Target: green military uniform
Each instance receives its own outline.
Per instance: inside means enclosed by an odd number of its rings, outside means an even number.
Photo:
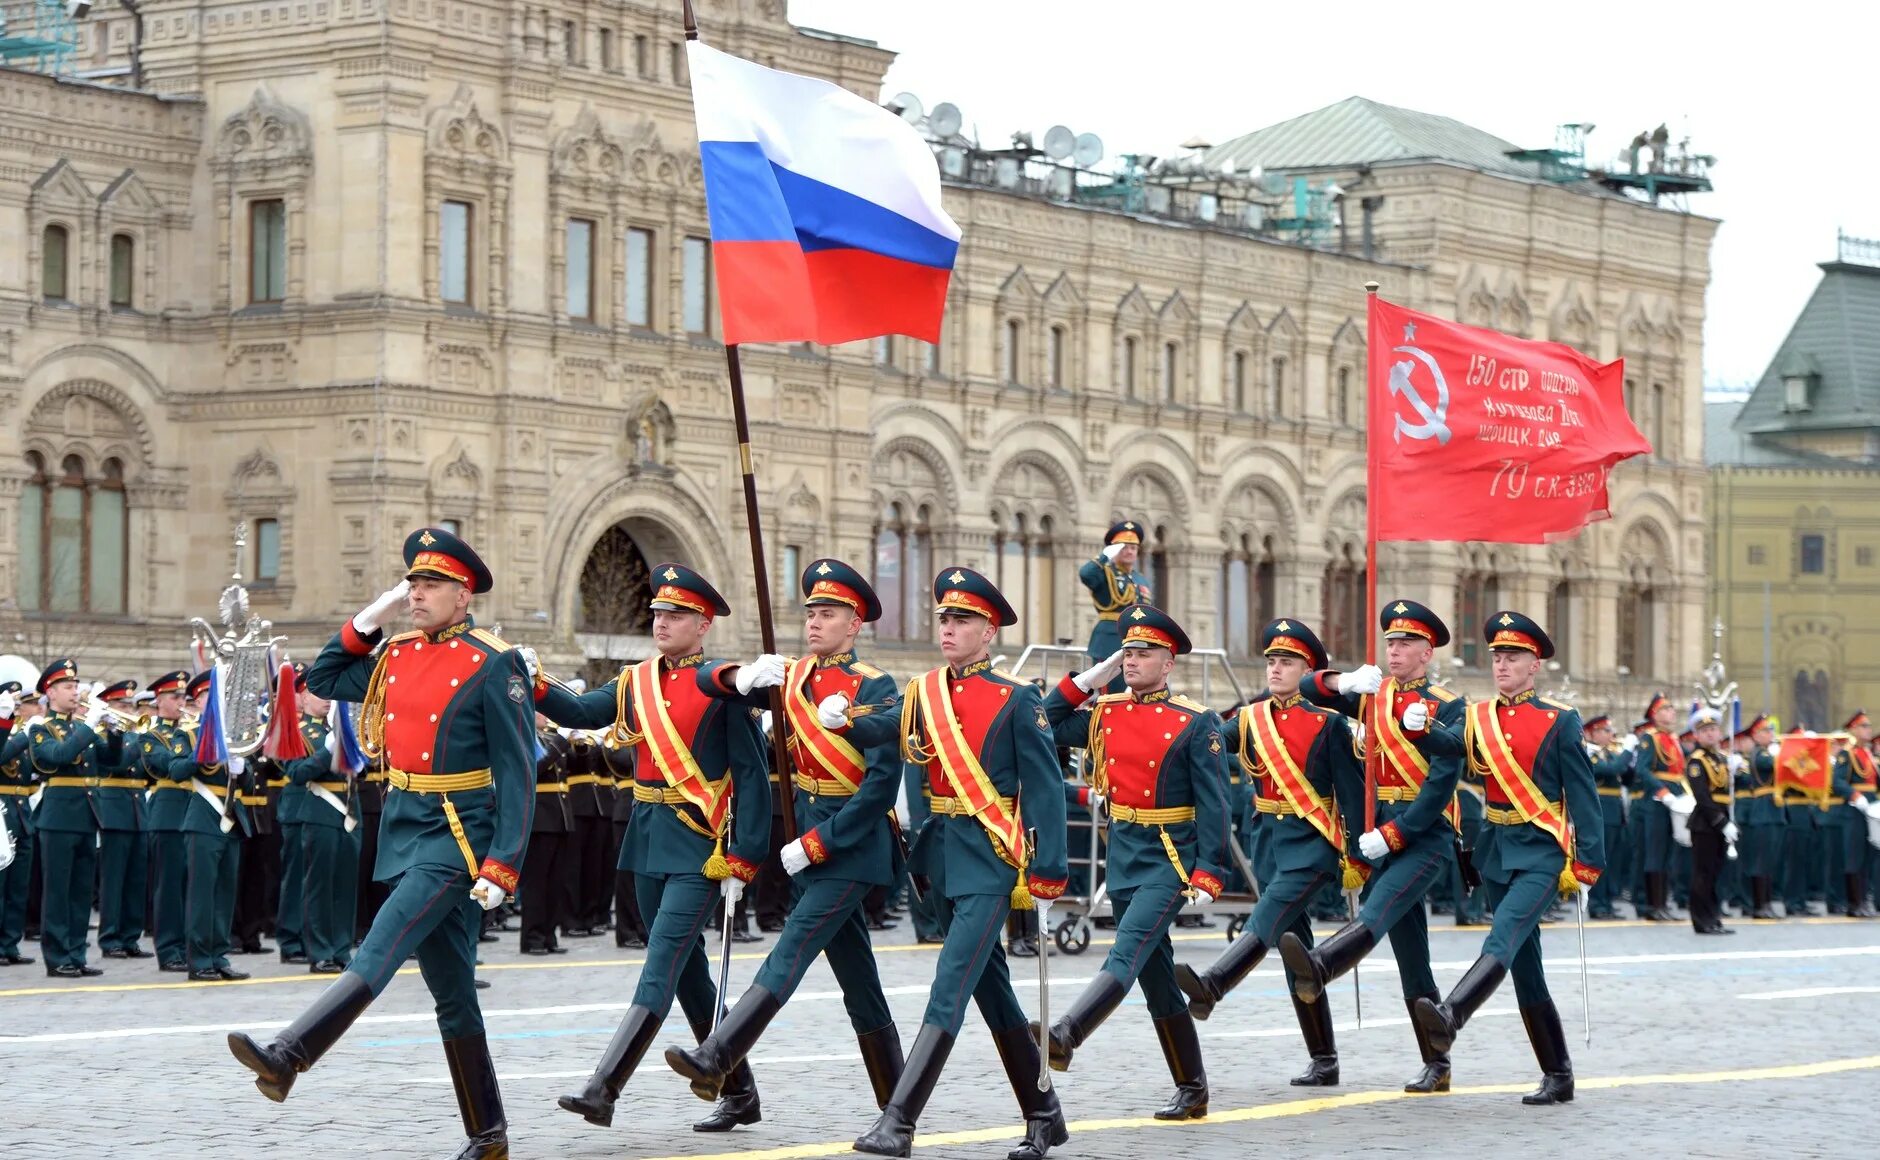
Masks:
[[[334,755],[327,751],[330,729],[327,720],[302,713],[298,723],[309,753],[306,757],[284,763],[289,785],[301,788],[303,795],[299,808],[300,867],[303,878],[297,891],[302,901],[302,944],[312,973],[336,974],[352,960],[360,842],[357,813],[349,776],[334,770]]]
[[[1751,908],[1750,917],[1754,919],[1774,919],[1779,917],[1773,907],[1774,879],[1781,865],[1785,836],[1785,812],[1778,801],[1775,783],[1775,758],[1768,747],[1754,745],[1754,734],[1770,726],[1766,718],[1759,715],[1733,740],[1750,743],[1743,751],[1748,763],[1748,773],[1741,779],[1737,805],[1737,820],[1742,833],[1740,860],[1749,885]]]
[[[153,879],[151,923],[160,970],[181,973],[188,971],[186,923],[187,853],[183,822],[192,793],[186,771],[180,780],[171,773],[173,761],[194,750],[194,737],[174,720],[157,717],[136,741],[141,770],[149,785],[146,801],[146,824],[149,837]],[[190,674],[180,670],[164,674],[152,682],[151,690],[158,695],[186,695]]]
[[[123,738],[108,731],[102,734],[69,714],[51,713],[28,726],[28,758],[45,791],[34,820],[43,861],[42,944],[47,975],[63,977],[92,976],[103,972],[85,963],[92,901],[96,884],[98,817],[93,795],[103,768],[115,765],[121,758]],[[54,683],[77,680],[78,668],[69,658],[52,663],[41,675],[38,690],[43,696]]]
[[[602,1126],[609,1124],[619,1092],[644,1055],[677,997],[698,1042],[709,1036],[719,1002],[702,939],[730,876],[747,885],[765,858],[770,832],[769,784],[763,748],[753,711],[707,693],[725,693],[730,666],[694,655],[649,658],[597,689],[578,695],[553,682],[540,691],[538,709],[545,717],[571,728],[593,729],[611,725],[634,741],[636,807],[621,850],[620,867],[632,871],[640,910],[648,924],[646,963],[639,976],[631,1005],[583,1091],[559,1098],[560,1106]],[[688,611],[709,619],[729,614],[729,606],[702,576],[681,564],[667,563],[654,567],[654,611]],[[760,1104],[748,1064],[740,1063],[725,1078],[717,1111],[701,1129],[716,1132],[760,1119]],[[650,704],[657,688],[661,705]]]
[[[375,873],[392,888],[349,966],[296,1021],[265,1046],[240,1033],[229,1035],[230,1051],[257,1076],[257,1088],[276,1102],[285,1099],[297,1076],[317,1062],[414,954],[435,1001],[436,1016],[467,1140],[458,1158],[508,1156],[506,1121],[476,993],[474,971],[480,922],[479,897],[496,898],[483,883],[514,894],[525,852],[534,802],[530,675],[523,654],[467,617],[443,627],[385,638],[378,626],[404,594],[396,588],[343,626],[305,673],[306,687],[322,698],[361,704],[362,741],[370,754],[383,754],[391,789],[383,808]],[[440,580],[481,595],[493,586],[491,573],[467,543],[445,528],[422,528],[408,535],[403,549],[408,580],[431,586],[434,597],[458,594]]]
[[[876,1124],[854,1143],[856,1150],[884,1155],[907,1156],[916,1124],[965,1018],[969,996],[981,1012],[1026,1121],[1026,1139],[1009,1154],[1010,1160],[1036,1160],[1069,1137],[1055,1090],[1038,1091],[1039,1051],[1012,987],[1000,936],[1015,901],[1048,902],[1062,895],[1067,879],[1064,787],[1049,723],[1039,694],[1032,684],[992,669],[988,658],[953,668],[938,668],[911,682],[903,707],[903,759],[926,769],[931,814],[911,855],[913,871],[931,879],[945,936],[922,1025],[901,1078]],[[941,617],[968,617],[970,630],[982,617],[996,627],[1011,627],[1018,619],[1003,595],[983,575],[957,566],[941,572],[932,586]],[[1036,831],[1035,849],[1026,840],[1027,826]]]
[[[226,762],[198,760],[199,737],[187,734],[190,744],[168,762],[169,779],[187,786],[188,792],[181,825],[187,870],[185,897],[185,924],[189,975],[192,980],[238,980],[249,976],[233,969],[228,957],[233,945],[232,932],[242,838],[248,825],[246,806],[240,801],[246,764],[233,756]],[[206,672],[191,683],[192,697],[208,683]]]
[[[882,988],[862,906],[871,888],[889,886],[904,869],[892,816],[902,769],[899,757],[901,704],[895,680],[844,650],[827,656],[807,656],[787,667],[783,687],[784,721],[772,727],[787,729],[799,838],[782,852],[794,902],[776,943],[759,968],[751,986],[716,1031],[695,1049],[667,1048],[666,1058],[702,1098],[717,1098],[728,1071],[748,1054],[821,953],[839,984],[878,1106],[886,1104],[901,1073],[903,1049]],[[837,559],[812,560],[799,580],[806,605],[845,608],[864,623],[878,620],[882,608],[872,588],[855,569]],[[845,700],[846,721],[832,729],[817,716],[818,706],[837,695]],[[764,708],[769,694],[756,688],[742,699],[748,708]]]
[[[1582,888],[1598,880],[1603,864],[1603,815],[1576,710],[1535,696],[1530,683],[1528,690],[1470,707],[1464,728],[1469,764],[1484,782],[1486,827],[1475,859],[1495,915],[1481,955],[1442,1003],[1426,997],[1416,1003],[1415,1018],[1435,1047],[1446,1052],[1468,1020],[1512,970],[1518,1006],[1544,1076],[1540,1088],[1523,1099],[1526,1104],[1552,1104],[1573,1099],[1573,1075],[1565,1035],[1543,971],[1539,925],[1564,889]],[[1544,660],[1554,655],[1553,643],[1537,623],[1521,613],[1506,611],[1491,615],[1482,631],[1491,651],[1529,651]]]
[[[1221,721],[1211,709],[1161,688],[1092,696],[1068,676],[1044,700],[1059,744],[1086,750],[1092,783],[1078,792],[1080,805],[1107,805],[1110,820],[1104,880],[1116,919],[1116,938],[1100,972],[1049,1030],[1050,1066],[1067,1071],[1074,1053],[1121,1004],[1133,983],[1141,990],[1176,1087],[1174,1097],[1154,1115],[1163,1121],[1205,1117],[1209,1093],[1196,1029],[1177,977],[1170,931],[1186,902],[1198,893],[1212,899],[1223,893],[1232,829]],[[1193,648],[1181,627],[1162,610],[1141,603],[1123,610],[1122,649],[1183,655]]]
[[[118,760],[100,768],[101,778],[92,795],[100,827],[99,852],[99,949],[106,958],[151,958],[139,945],[145,922],[148,864],[148,846],[144,796],[147,784],[143,773],[138,734],[126,736]],[[105,703],[125,702],[136,693],[136,681],[119,681],[97,694]]]
[[[1087,650],[1093,661],[1101,661],[1120,648],[1121,632],[1118,620],[1123,609],[1132,605],[1153,601],[1154,595],[1148,580],[1140,573],[1118,567],[1104,554],[1081,565],[1078,575],[1080,582],[1088,589],[1096,606],[1098,619],[1090,635]],[[1115,524],[1106,534],[1105,546],[1124,544],[1140,547],[1142,543],[1142,526],[1132,520]],[[1124,685],[1119,676],[1110,683],[1107,692],[1122,692]]]
[[[1601,808],[1607,867],[1588,894],[1589,918],[1610,919],[1618,917],[1614,904],[1629,869],[1630,836],[1627,826],[1628,795],[1634,778],[1633,754],[1616,745],[1595,753],[1591,742],[1587,742],[1589,763],[1593,773]],[[1582,721],[1588,732],[1603,724],[1610,724],[1610,717],[1599,716]]]
[[[1679,861],[1669,810],[1663,798],[1684,792],[1684,751],[1676,738],[1652,725],[1642,732],[1638,749],[1634,753],[1634,776],[1640,795],[1630,823],[1640,829],[1637,848],[1641,857],[1641,867],[1646,894],[1645,905],[1638,908],[1640,917],[1650,921],[1670,921],[1673,917],[1669,908],[1670,878]],[[1649,722],[1665,699],[1660,693],[1649,703],[1644,717]]]
[[[28,964],[37,960],[20,952],[23,935],[35,852],[35,834],[30,797],[36,790],[31,762],[27,755],[28,729],[24,722],[15,728],[15,717],[0,718],[0,824],[5,826],[14,844],[13,862],[0,870],[0,966]],[[10,681],[0,692],[18,693],[19,685]]]

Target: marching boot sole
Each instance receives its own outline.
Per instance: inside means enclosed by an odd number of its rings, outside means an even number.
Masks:
[[[283,1104],[298,1074],[289,1066],[283,1070],[269,1057],[264,1048],[244,1033],[231,1033],[226,1037],[229,1048],[236,1060],[256,1075],[255,1085],[262,1094],[274,1102]]]
[[[1038,1147],[1032,1140],[1028,1124],[1027,1138],[1007,1154],[1007,1160],[1041,1160],[1051,1148],[1064,1145],[1069,1139],[1068,1127],[1060,1112],[1052,1122],[1043,1148]]]
[[[1562,1089],[1536,1091],[1522,1097],[1522,1103],[1527,1106],[1550,1106],[1572,1102],[1574,1098],[1574,1090],[1570,1084]]]
[[[1207,1020],[1218,1001],[1218,997],[1210,997],[1205,983],[1192,966],[1182,962],[1175,967],[1175,980],[1178,987],[1188,999],[1188,1012],[1192,1018],[1202,1021]]]
[[[581,1116],[591,1124],[602,1127],[611,1127],[613,1118],[614,1100],[602,1102],[591,1100],[584,1096],[569,1096],[565,1095],[557,1098],[557,1105],[564,1110]]]
[[[1323,991],[1325,983],[1308,947],[1295,935],[1289,932],[1281,937],[1278,948],[1284,965],[1294,976],[1293,993],[1301,1002],[1310,1003],[1317,1002]]]
[[[700,1099],[709,1102],[715,1102],[720,1098],[725,1080],[725,1073],[713,1073],[701,1066],[684,1049],[669,1046],[664,1053],[665,1061],[672,1070],[688,1080],[691,1091]]]

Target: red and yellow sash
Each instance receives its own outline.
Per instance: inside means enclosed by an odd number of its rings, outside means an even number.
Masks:
[[[1852,780],[1856,789],[1864,792],[1874,790],[1880,782],[1880,767],[1876,766],[1875,758],[1869,751],[1857,746],[1849,751],[1850,760],[1854,776]]]
[[[953,794],[968,806],[970,813],[990,833],[995,851],[1003,861],[1022,870],[1027,862],[1023,824],[1017,808],[1008,809],[970,747],[951,704],[947,671],[942,667],[926,674],[910,684],[910,699],[915,701],[920,718],[926,722],[934,757]]]
[[[1403,730],[1395,709],[1396,678],[1387,676],[1378,694],[1367,699],[1370,705],[1361,706],[1360,715],[1374,744],[1379,746],[1384,760],[1392,766],[1398,775],[1420,794],[1429,772],[1429,762]],[[1452,794],[1444,809],[1444,818],[1457,833],[1461,831],[1459,805]],[[1434,719],[1436,709],[1432,705],[1429,716]]]
[[[1243,724],[1242,749],[1246,749],[1249,738],[1260,765],[1277,786],[1295,812],[1307,821],[1342,854],[1346,837],[1342,818],[1316,791],[1279,733],[1273,714],[1272,700],[1262,700],[1241,713]]]
[[[822,724],[807,691],[808,678],[816,666],[817,658],[812,655],[800,659],[791,666],[786,677],[785,712],[795,740],[816,766],[802,771],[814,777],[832,779],[841,783],[849,794],[856,792],[866,774],[866,763],[862,753],[843,737]]]
[[[1472,704],[1467,709],[1465,737],[1469,753],[1480,758],[1481,766],[1499,785],[1524,822],[1536,825],[1553,837],[1571,862],[1573,855],[1573,829],[1565,814],[1565,803],[1550,804],[1527,771],[1521,767],[1507,739],[1495,720],[1496,700],[1490,699]]]
[[[1666,773],[1675,778],[1682,779],[1685,773],[1686,757],[1682,749],[1674,738],[1669,734],[1659,731],[1654,727],[1652,731],[1653,744]]]
[[[715,790],[700,769],[694,756],[672,720],[659,686],[659,657],[655,656],[632,666],[629,679],[636,715],[643,731],[641,738],[663,780],[689,804],[697,808],[706,820],[705,837],[720,837],[728,809],[732,781],[727,775]],[[698,829],[690,817],[681,811],[680,819]]]

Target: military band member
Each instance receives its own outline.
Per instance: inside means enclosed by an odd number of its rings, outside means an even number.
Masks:
[[[1431,966],[1423,897],[1455,859],[1461,818],[1455,798],[1461,763],[1463,700],[1431,680],[1428,671],[1434,648],[1448,645],[1450,632],[1437,614],[1415,601],[1399,600],[1386,604],[1381,613],[1389,680],[1369,664],[1352,673],[1315,672],[1302,685],[1309,697],[1343,707],[1363,723],[1367,743],[1378,750],[1376,827],[1359,836],[1359,851],[1365,861],[1382,869],[1370,875],[1358,917],[1313,948],[1292,932],[1281,936],[1279,948],[1299,1000],[1318,1003],[1330,982],[1351,970],[1388,932],[1406,1006],[1438,994]],[[1418,1032],[1418,1045],[1425,1067],[1404,1089],[1417,1092],[1446,1091],[1451,1073],[1446,1053]]]
[[[167,780],[182,784],[187,791],[181,822],[186,866],[184,920],[189,979],[197,982],[247,979],[249,974],[233,969],[228,957],[232,948],[232,927],[242,837],[247,831],[246,808],[239,799],[245,759],[231,755],[227,762],[199,762],[199,736],[196,729],[183,731],[186,744],[172,754],[166,765]],[[206,670],[191,681],[188,691],[201,722],[206,716],[207,699],[211,694],[211,674]]]
[[[569,852],[568,841],[574,823],[568,800],[568,769],[571,751],[568,742],[547,718],[536,714],[537,761],[535,791],[537,795],[528,859],[523,871],[532,885],[521,898],[522,922],[520,945],[521,953],[540,956],[567,953],[558,940],[559,925],[568,918],[565,861]]]
[[[1704,935],[1728,935],[1736,932],[1724,926],[1718,889],[1725,865],[1727,847],[1737,841],[1738,828],[1728,812],[1734,771],[1745,764],[1740,757],[1721,751],[1722,728],[1717,711],[1704,706],[1690,718],[1695,745],[1687,756],[1685,777],[1696,804],[1689,821],[1693,862],[1690,889],[1690,914],[1695,932]]]
[[[151,928],[160,971],[180,973],[188,972],[186,916],[188,861],[183,826],[191,791],[187,776],[180,780],[171,774],[172,763],[194,749],[194,736],[180,723],[186,701],[190,699],[191,675],[179,669],[162,675],[151,682],[153,720],[136,742],[142,772],[150,784],[145,807],[150,846],[150,872],[154,880],[151,896]],[[204,673],[199,688],[206,689],[209,677]]]
[[[649,1048],[677,997],[697,1041],[709,1036],[719,999],[702,938],[720,900],[733,909],[764,858],[770,827],[765,757],[754,716],[746,707],[707,695],[707,686],[726,692],[725,677],[740,678],[739,693],[748,693],[755,670],[706,660],[702,646],[716,618],[730,614],[729,606],[703,576],[685,566],[670,562],[653,568],[652,633],[657,655],[631,666],[599,689],[576,695],[554,681],[538,686],[538,711],[559,724],[584,730],[612,726],[625,747],[635,749],[635,814],[621,851],[621,866],[632,870],[641,913],[649,922],[647,954],[629,1008],[584,1089],[559,1098],[559,1106],[600,1126],[610,1126],[618,1096]],[[760,1098],[748,1064],[740,1063],[727,1075],[715,1113],[694,1126],[698,1131],[722,1131],[761,1120]]]
[[[1094,663],[1111,656],[1120,647],[1121,631],[1117,621],[1123,609],[1134,604],[1153,602],[1154,596],[1148,580],[1135,571],[1143,540],[1141,524],[1126,519],[1108,530],[1100,556],[1080,566],[1079,581],[1090,591],[1099,618],[1089,637],[1088,654]],[[1105,692],[1122,692],[1125,687],[1119,675]]]
[[[1608,866],[1588,894],[1589,918],[1609,921],[1618,917],[1614,904],[1629,867],[1630,836],[1627,826],[1628,795],[1634,779],[1633,769],[1636,738],[1629,747],[1615,741],[1611,718],[1605,714],[1583,720],[1585,745],[1601,805]]]
[[[0,966],[25,965],[38,961],[21,953],[35,854],[35,832],[29,798],[37,789],[32,763],[27,753],[30,723],[40,714],[40,700],[36,693],[22,697],[19,682],[0,684],[0,825],[5,825],[14,845],[13,862],[0,870]]]
[[[753,661],[746,701],[753,708],[769,702],[759,691],[782,686],[799,837],[783,846],[780,857],[795,900],[780,935],[749,988],[714,1033],[693,1049],[667,1047],[665,1058],[701,1098],[716,1099],[728,1071],[745,1058],[821,953],[839,984],[878,1107],[885,1106],[902,1072],[901,1041],[881,985],[864,914],[864,902],[871,889],[891,883],[901,866],[899,846],[891,818],[901,776],[899,689],[891,677],[856,658],[854,645],[863,625],[880,619],[881,603],[860,572],[838,559],[820,559],[809,563],[800,580],[805,606],[805,656],[792,662],[770,654]]]
[[[281,894],[277,910],[276,940],[280,961],[285,964],[310,964],[305,937],[307,892],[309,880],[305,863],[306,849],[304,825],[309,811],[306,778],[297,781],[283,769],[280,779],[283,783],[276,796],[276,822],[282,845],[282,867]],[[305,691],[305,663],[296,661],[294,668],[298,702],[296,706],[304,738],[306,734],[305,706],[309,695]],[[326,754],[310,749],[308,756],[326,758]]]
[[[1869,901],[1869,885],[1866,871],[1869,847],[1866,809],[1870,803],[1880,799],[1880,765],[1876,761],[1871,747],[1874,731],[1871,719],[1863,710],[1856,710],[1842,727],[1842,731],[1851,735],[1854,742],[1836,756],[1837,775],[1846,783],[1845,804],[1835,808],[1831,815],[1842,853],[1843,882],[1848,915],[1869,919],[1880,915]]]
[[[1414,1017],[1432,1046],[1447,1053],[1461,1029],[1511,970],[1522,1020],[1543,1073],[1540,1087],[1522,1098],[1525,1105],[1544,1105],[1570,1101],[1574,1096],[1572,1068],[1564,1032],[1544,976],[1539,925],[1558,897],[1595,884],[1603,866],[1602,813],[1576,710],[1536,696],[1533,681],[1555,648],[1541,626],[1520,612],[1506,611],[1493,614],[1484,626],[1497,696],[1468,707],[1465,730],[1469,764],[1482,776],[1486,799],[1485,830],[1476,860],[1493,908],[1492,926],[1480,956],[1441,1003],[1427,997],[1417,1002]]]
[[[437,1019],[467,1141],[457,1159],[508,1157],[506,1120],[475,991],[474,969],[480,908],[493,909],[517,888],[534,803],[529,670],[521,652],[473,622],[470,604],[493,586],[492,575],[470,546],[445,528],[422,528],[405,541],[406,579],[347,621],[307,671],[307,688],[319,697],[361,704],[361,741],[369,754],[383,754],[390,790],[384,808],[376,875],[392,888],[352,963],[293,1023],[265,1046],[238,1032],[229,1036],[230,1051],[257,1076],[257,1089],[279,1103],[298,1077],[322,1057],[414,954],[435,1000]],[[382,628],[402,605],[408,607],[413,630],[383,641]]]
[[[1175,978],[1189,999],[1189,1013],[1207,1020],[1214,1006],[1251,973],[1287,932],[1312,946],[1309,906],[1324,888],[1341,888],[1358,869],[1349,857],[1348,835],[1361,828],[1364,784],[1354,752],[1349,717],[1304,701],[1300,683],[1328,663],[1323,646],[1309,626],[1294,617],[1269,621],[1261,636],[1266,665],[1267,692],[1233,714],[1227,743],[1254,789],[1255,810],[1261,818],[1254,835],[1254,874],[1262,889],[1244,931],[1214,963],[1199,973],[1185,963],[1176,967]],[[1306,1002],[1290,996],[1312,1062],[1306,1072],[1292,1079],[1295,1086],[1332,1086],[1340,1080],[1329,1000]]]
[[[1104,879],[1116,922],[1116,939],[1100,971],[1049,1030],[1050,1067],[1068,1071],[1074,1053],[1122,1003],[1132,983],[1140,987],[1177,1090],[1154,1117],[1164,1120],[1199,1119],[1207,1114],[1209,1092],[1196,1029],[1177,979],[1170,931],[1187,901],[1205,905],[1221,894],[1232,833],[1221,719],[1211,709],[1171,692],[1168,682],[1178,658],[1193,649],[1185,631],[1166,612],[1142,603],[1122,611],[1122,653],[1062,682],[1045,700],[1059,743],[1086,750],[1091,783],[1080,792],[1080,804],[1110,815]],[[1093,696],[1119,664],[1128,691]]]
[[[1636,804],[1635,821],[1641,830],[1639,841],[1646,894],[1645,904],[1638,908],[1640,918],[1650,921],[1675,921],[1669,905],[1670,877],[1677,859],[1668,799],[1683,790],[1685,783],[1685,751],[1674,732],[1677,709],[1663,694],[1655,694],[1644,715],[1653,723],[1644,730],[1634,760],[1635,779],[1642,795]]]
[[[245,809],[248,826],[239,843],[241,848],[233,918],[234,953],[247,955],[273,953],[276,948],[264,945],[263,937],[276,919],[269,914],[279,896],[280,855],[272,799],[269,783],[278,776],[279,765],[262,753],[252,755],[240,780],[238,799]]]
[[[1766,716],[1758,715],[1733,738],[1734,751],[1748,764],[1745,773],[1740,777],[1736,819],[1742,831],[1741,860],[1750,889],[1751,919],[1773,920],[1780,917],[1773,907],[1774,879],[1782,861],[1785,815],[1775,796],[1775,755],[1779,750],[1773,725]]]
[[[337,752],[338,744],[327,719],[333,704],[307,687],[307,675],[297,677],[299,726],[308,756],[287,763],[286,772],[290,785],[301,789],[298,827],[300,844],[302,947],[311,974],[340,974],[352,960],[360,837],[350,777]]]
[[[1044,706],[1033,685],[991,668],[990,646],[999,629],[1016,625],[1017,615],[993,583],[968,568],[944,569],[934,580],[939,647],[947,664],[910,682],[903,703],[902,758],[925,769],[931,809],[911,861],[931,881],[945,934],[925,1015],[902,1075],[879,1119],[854,1145],[857,1151],[890,1156],[909,1156],[916,1126],[964,1020],[969,995],[982,1014],[1026,1121],[1026,1138],[1009,1155],[1009,1160],[1038,1160],[1069,1137],[1055,1089],[1038,1091],[1039,1049],[1012,989],[1000,935],[1013,904],[1028,901],[1038,911],[1038,928],[1047,931],[1049,904],[1063,893],[1067,878],[1064,787]],[[1027,826],[1036,830],[1036,848],[1028,841]]]
[[[83,719],[72,716],[81,699],[77,665],[70,659],[53,661],[41,674],[36,689],[45,699],[48,713],[28,727],[27,756],[37,778],[45,792],[34,818],[43,862],[42,945],[47,975],[55,977],[89,977],[104,973],[85,962],[97,863],[98,809],[93,797],[102,769],[117,765],[122,753],[122,736],[111,730],[98,731]]]
[[[93,801],[100,827],[98,856],[99,950],[104,958],[147,958],[152,956],[139,945],[145,921],[148,858],[144,795],[146,784],[142,771],[137,738],[133,735],[121,746],[118,760],[100,765],[98,786],[93,790]],[[96,699],[132,720],[137,716],[133,701],[139,685],[135,680],[119,680],[100,690]]]

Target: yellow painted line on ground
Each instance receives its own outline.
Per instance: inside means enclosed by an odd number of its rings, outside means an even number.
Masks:
[[[1220,1111],[1213,1109],[1205,1120],[1173,1122],[1144,1117],[1080,1120],[1069,1123],[1073,1141],[1085,1133],[1142,1129],[1203,1130],[1211,1126],[1300,1116],[1390,1102],[1475,1096],[1524,1094],[1534,1088],[1532,1080],[1518,1083],[1455,1087],[1447,1096],[1412,1094],[1393,1090],[1357,1092]],[[1804,1079],[1854,1071],[1880,1069],[1880,1055],[1740,1070],[1576,1078],[1576,1092],[1634,1087],[1689,1085]],[[852,1140],[661,1159],[655,1160],[792,1160],[852,1154]],[[1020,1130],[1015,1124],[948,1132],[916,1132],[915,1148],[1009,1142]]]

